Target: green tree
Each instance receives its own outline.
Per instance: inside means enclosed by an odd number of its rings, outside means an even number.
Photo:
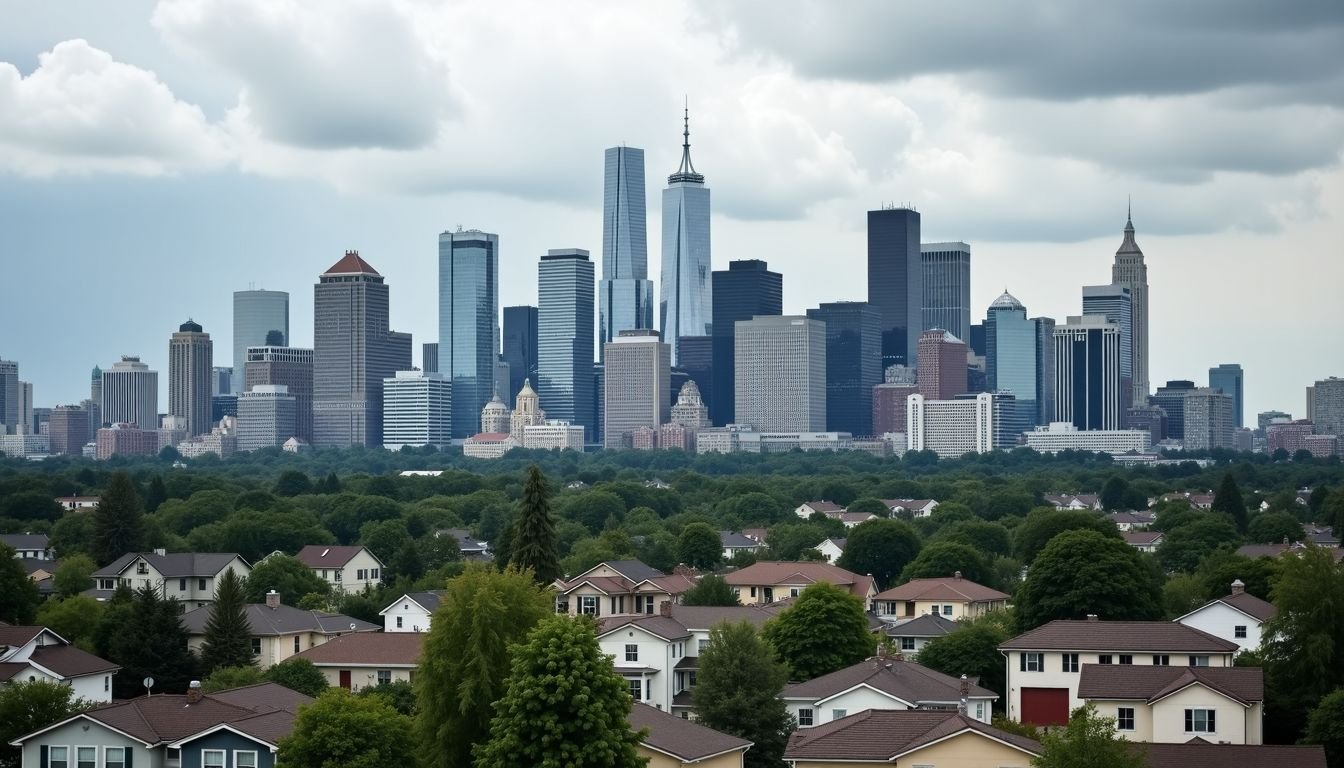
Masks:
[[[1304,742],[1311,744],[1323,745],[1326,755],[1327,765],[1334,766],[1344,765],[1344,689],[1338,689],[1325,696],[1309,715]]]
[[[682,597],[682,604],[690,606],[734,606],[740,604],[737,596],[722,576],[715,574],[707,574],[699,579],[696,584],[684,593]]]
[[[251,646],[251,627],[247,616],[244,583],[232,569],[226,569],[218,579],[217,590],[205,628],[204,638],[200,654],[201,663],[207,673],[219,668],[248,666],[254,662]]]
[[[722,545],[718,532],[707,523],[697,522],[688,525],[683,529],[677,540],[677,551],[680,561],[696,569],[707,570],[717,567],[722,559]]]
[[[767,541],[772,559],[783,560],[798,560],[803,551],[814,548],[824,541],[829,535],[823,527],[815,523],[798,521],[781,523],[770,527],[767,534]]]
[[[126,582],[120,582],[109,599],[104,604],[104,609],[93,636],[93,650],[95,654],[104,658],[110,658],[114,641],[125,625],[133,619],[135,593]]]
[[[78,595],[69,597],[44,601],[36,614],[37,625],[46,626],[68,641],[86,650],[93,651],[99,627],[106,609],[106,604],[88,596]]]
[[[1278,543],[1286,540],[1294,542],[1303,540],[1304,534],[1303,527],[1295,515],[1287,511],[1257,513],[1251,518],[1247,531],[1247,539],[1254,543]]]
[[[1115,541],[1123,543],[1118,531],[1110,521],[1090,511],[1078,510],[1056,510],[1048,508],[1038,508],[1030,513],[1013,531],[1014,553],[1023,563],[1030,564],[1054,537],[1066,531],[1079,530],[1090,530],[1112,537]]]
[[[1163,567],[1171,571],[1192,572],[1197,568],[1201,559],[1220,547],[1234,548],[1241,541],[1241,537],[1230,521],[1220,516],[1205,513],[1201,518],[1166,533],[1158,547],[1157,556]]]
[[[76,595],[93,586],[92,574],[98,567],[89,556],[82,554],[74,554],[61,559],[53,578],[57,594],[62,597],[70,597]]]
[[[162,599],[155,588],[147,585],[135,592],[126,624],[116,629],[110,640],[108,659],[123,667],[113,678],[113,694],[115,698],[129,698],[145,693],[141,681],[146,677],[154,677],[156,692],[184,693],[190,681],[197,678],[197,662],[187,647],[188,635],[180,620],[180,610],[176,600]],[[115,616],[110,607],[105,616],[105,622]]]
[[[863,513],[876,515],[879,517],[887,517],[891,514],[889,508],[879,499],[871,497],[867,497],[857,499],[846,506],[846,511],[853,513]]]
[[[254,566],[245,582],[245,597],[247,603],[263,603],[268,592],[274,589],[279,595],[282,603],[295,606],[308,594],[327,595],[331,586],[301,562],[291,556],[277,554],[263,559]]]
[[[295,470],[286,470],[277,478],[274,488],[274,492],[277,496],[288,497],[310,494],[314,490],[310,479],[306,473]]]
[[[95,534],[94,516],[82,511],[72,512],[63,515],[52,527],[50,539],[51,548],[63,558],[78,554],[92,554],[94,548]]]
[[[419,713],[416,724],[422,768],[470,768],[473,745],[487,741],[493,704],[503,696],[509,668],[509,646],[522,640],[538,621],[554,612],[552,598],[546,589],[535,584],[528,573],[510,567],[501,573],[479,563],[469,563],[462,574],[448,581],[424,645],[424,654],[416,682]]]
[[[1002,615],[991,614],[960,626],[946,635],[934,639],[919,652],[918,662],[922,665],[954,677],[965,674],[969,677],[978,677],[981,685],[999,693],[1001,697],[1006,697],[1006,674],[1003,655],[997,648],[1010,637],[1010,618],[1006,613]]]
[[[373,768],[416,765],[416,759],[411,738],[411,718],[399,713],[382,697],[356,697],[343,689],[337,688],[326,691],[312,704],[300,707],[292,732],[280,741],[277,765],[281,768]]]
[[[10,494],[0,500],[0,518],[7,518],[29,522],[34,521],[55,522],[63,515],[62,507],[52,498],[51,494],[37,491],[23,491]]]
[[[144,508],[147,513],[154,513],[167,500],[168,496],[164,482],[161,475],[155,474],[148,484],[146,490],[144,500]]]
[[[891,586],[901,572],[919,553],[920,541],[917,533],[908,523],[896,520],[878,519],[862,523],[851,529],[838,565],[860,575],[872,575],[882,587]]]
[[[870,656],[876,647],[876,639],[870,631],[862,600],[841,587],[821,582],[805,588],[792,605],[766,624],[763,635],[789,669],[792,680],[808,680],[847,667]]]
[[[1001,523],[975,520],[954,523],[940,530],[935,538],[939,542],[958,543],[970,546],[989,557],[1000,556],[1009,557],[1012,552],[1011,540],[1008,530]]]
[[[20,748],[9,746],[10,741],[46,727],[73,715],[93,707],[96,703],[75,697],[71,687],[61,683],[36,680],[32,681],[12,681],[0,687],[0,768],[19,768],[22,761]]]
[[[398,680],[361,688],[355,695],[360,696],[381,696],[393,709],[402,714],[414,718],[418,711],[416,694],[413,686],[409,681]]]
[[[594,622],[555,615],[540,621],[523,643],[515,648],[503,698],[495,702],[489,740],[474,749],[475,765],[485,768],[512,768],[521,764],[548,768],[596,766],[619,768],[638,768],[647,762],[636,753],[641,736],[631,730],[627,718],[631,704],[629,688],[598,644]]]
[[[1309,546],[1297,556],[1284,558],[1271,592],[1277,613],[1266,625],[1261,647],[1269,688],[1267,692],[1266,740],[1295,741],[1309,711],[1325,696],[1344,685],[1344,572],[1335,562],[1331,550]]]
[[[994,586],[997,579],[991,562],[982,554],[970,546],[961,543],[938,541],[924,548],[919,554],[901,573],[901,580],[906,581],[918,578],[948,578],[958,573],[965,579],[987,586]]]
[[[1129,490],[1129,483],[1121,475],[1113,475],[1104,483],[1099,497],[1104,509],[1114,511],[1124,509]]]
[[[555,546],[555,524],[550,512],[549,491],[546,478],[535,464],[528,469],[519,516],[512,545],[512,559],[510,563],[522,570],[530,569],[536,582],[543,585],[552,584],[561,573]]]
[[[123,471],[113,474],[106,489],[101,496],[98,506],[93,510],[94,527],[93,556],[98,563],[105,565],[126,553],[142,551],[144,547],[144,527],[141,500],[129,475]]]
[[[1216,492],[1211,510],[1228,515],[1239,532],[1246,532],[1248,523],[1246,504],[1234,476],[1229,472],[1224,475]]]
[[[1229,595],[1233,581],[1242,580],[1246,592],[1266,600],[1271,600],[1271,582],[1277,578],[1280,560],[1264,557],[1252,559],[1225,549],[1216,551],[1202,559],[1195,575],[1200,580],[1202,600],[1206,601]]]
[[[780,696],[788,676],[787,667],[779,661],[751,624],[744,622],[722,623],[710,629],[708,645],[698,658],[697,684],[692,689],[692,699],[697,717],[705,726],[752,741],[754,745],[747,753],[744,761],[747,768],[772,768],[781,765],[784,749],[794,724]]]
[[[325,676],[308,658],[291,657],[267,669],[265,675],[267,680],[303,694],[313,697],[321,696],[329,687]]]
[[[1056,619],[1081,619],[1090,613],[1108,620],[1144,620],[1162,618],[1161,573],[1132,547],[1120,539],[1089,530],[1070,530],[1055,536],[1038,555],[1018,591],[1015,603],[1019,627],[1023,632]]]
[[[254,665],[249,664],[245,666],[227,667],[219,667],[210,672],[202,681],[202,689],[204,693],[209,693],[257,684],[267,681],[267,674]]]
[[[322,483],[319,493],[326,494],[339,494],[342,490],[342,486],[334,470],[328,474]]]
[[[28,575],[20,561],[15,559],[16,553],[15,549],[0,542],[0,621],[18,625],[28,625],[33,622],[40,600],[40,593],[37,585]]]
[[[1034,768],[1146,768],[1148,763],[1142,747],[1132,747],[1130,742],[1116,735],[1114,720],[1098,714],[1091,704],[1074,709],[1065,728],[1045,733],[1041,739],[1043,754],[1032,762]]]

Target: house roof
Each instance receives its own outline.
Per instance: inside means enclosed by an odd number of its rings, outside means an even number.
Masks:
[[[1155,522],[1155,515],[1149,512],[1121,511],[1109,515],[1110,520],[1118,524],[1130,524],[1145,525]]]
[[[696,585],[696,581],[692,578],[680,573],[675,573],[662,576],[653,577],[635,585],[637,588],[641,584],[651,584],[671,595],[681,595]]]
[[[602,564],[616,571],[630,580],[636,583],[666,575],[661,571],[637,560],[618,560],[616,561],[607,561]]]
[[[1232,653],[1239,649],[1238,645],[1205,632],[1175,622],[1148,621],[1056,620],[1010,639],[999,646],[1000,650],[1079,650],[1157,652]]]
[[[306,545],[295,556],[301,563],[310,568],[343,568],[362,551],[367,551],[364,546]],[[370,550],[368,554],[381,564],[377,557]]]
[[[901,507],[908,510],[914,510],[921,509],[936,501],[932,499],[882,499],[881,502],[889,508]]]
[[[1177,621],[1219,603],[1226,605],[1263,623],[1273,618],[1277,613],[1276,607],[1271,603],[1248,593],[1243,592],[1232,594],[1218,598],[1177,619]]]
[[[1149,545],[1159,543],[1163,538],[1164,534],[1159,531],[1121,531],[1121,535],[1126,542],[1131,545]]]
[[[874,657],[834,672],[804,682],[787,685],[781,695],[785,698],[801,698],[813,701],[826,699],[859,686],[864,685],[912,704],[923,702],[957,702],[960,698],[960,680],[912,662],[899,659]],[[978,680],[972,680],[970,686],[970,698],[998,699],[997,694],[975,684]]]
[[[731,531],[719,531],[721,546],[725,548],[757,548],[761,546],[761,543],[739,532]]]
[[[871,513],[859,512],[850,512],[846,511],[834,515],[835,518],[847,523],[861,523],[873,519],[877,519],[877,516]]]
[[[814,583],[825,582],[850,588],[851,592],[861,597],[866,597],[873,580],[871,576],[860,576],[837,566],[823,562],[759,561],[752,565],[726,574],[725,581],[732,586],[810,585]]]
[[[689,630],[707,631],[722,623],[735,623],[746,621],[759,629],[768,620],[776,615],[775,612],[756,606],[690,606],[679,604],[670,605],[671,617]]]
[[[888,623],[884,629],[886,635],[892,637],[941,637],[953,631],[959,627],[959,623],[938,615],[926,614],[914,618]]]
[[[421,656],[425,634],[416,632],[358,632],[335,637],[327,642],[301,652],[297,656],[307,659],[316,665],[369,666],[389,666],[393,665],[414,666],[418,664]]]
[[[804,502],[801,506],[806,506],[810,508],[815,512],[840,512],[844,510],[844,507],[831,501],[821,500]]]
[[[222,730],[227,730],[255,740],[268,746],[278,748],[279,742],[292,731],[296,716],[293,711],[277,710],[253,715],[242,719],[216,725],[179,739],[169,746],[179,749],[191,742]]]
[[[1004,593],[958,576],[950,578],[937,578],[915,579],[887,590],[877,595],[874,600],[908,601],[925,600],[945,600],[975,602],[1006,601],[1011,597]]]
[[[297,713],[299,707],[312,702],[312,698],[284,686],[272,683],[261,683],[207,694],[210,698],[257,712],[282,711]]]
[[[274,608],[261,604],[247,604],[246,611],[250,632],[253,636],[270,636],[309,632],[328,634],[351,632],[369,632],[381,629],[377,625],[345,615],[300,609],[282,604]],[[213,606],[205,606],[188,611],[180,619],[190,635],[203,635]]]
[[[456,539],[459,547],[459,551],[465,553],[477,553],[484,552],[487,548],[486,544],[472,536],[469,530],[457,528],[452,528],[439,531],[437,535],[449,535]]]
[[[159,554],[155,552],[126,553],[92,574],[94,578],[109,578],[119,576],[138,558],[142,558],[165,578],[214,577],[236,558],[242,560],[237,553],[173,553]]]
[[[1083,664],[1081,669],[1078,697],[1084,699],[1136,699],[1154,702],[1188,686],[1197,683],[1244,704],[1263,701],[1264,695],[1263,670],[1257,667],[1209,667]]]
[[[1149,768],[1227,768],[1231,765],[1240,768],[1327,768],[1323,746],[1214,744],[1201,740],[1193,740],[1186,743],[1135,743],[1130,746],[1131,750],[1145,755]]]
[[[6,646],[11,648],[26,645],[47,629],[42,626],[11,625],[0,623],[0,646]]]
[[[1237,554],[1242,556],[1251,558],[1266,557],[1275,558],[1289,552],[1299,552],[1305,549],[1304,545],[1296,544],[1251,544],[1243,545],[1237,549]],[[1337,563],[1344,559],[1344,548],[1326,547]]]
[[[412,601],[431,614],[438,608],[442,596],[447,590],[433,590],[431,591],[418,591],[405,593],[381,611],[380,615],[386,614],[400,603],[406,600]]]
[[[730,752],[749,749],[754,744],[747,740],[717,731],[693,721],[676,716],[642,703],[634,703],[627,717],[631,728],[636,731],[647,728],[649,732],[642,740],[643,744],[651,749],[673,756],[682,762],[694,762]]]
[[[121,669],[119,665],[96,656],[72,645],[57,645],[34,648],[27,662],[49,670],[63,678],[72,678],[108,672],[115,672]]]
[[[8,545],[17,550],[44,550],[49,548],[49,537],[45,534],[0,534],[0,543]]]
[[[600,637],[631,625],[636,626],[661,638],[670,641],[687,638],[691,635],[684,625],[672,618],[659,615],[647,616],[617,617],[606,620],[600,625]]]
[[[790,736],[784,755],[785,760],[856,761],[888,762],[898,756],[961,733],[972,732],[1008,745],[1034,756],[1042,754],[1040,742],[994,728],[953,711],[901,710],[875,710],[869,709],[816,727],[799,729]]]

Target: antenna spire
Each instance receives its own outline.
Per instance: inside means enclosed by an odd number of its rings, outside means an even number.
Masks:
[[[669,176],[668,183],[685,182],[704,183],[704,176],[696,172],[690,157],[689,126],[689,118],[688,97],[684,102],[683,129],[683,154],[678,170]]]

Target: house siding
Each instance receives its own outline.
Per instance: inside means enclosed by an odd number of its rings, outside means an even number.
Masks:
[[[384,631],[389,633],[398,632],[429,632],[431,627],[431,614],[417,603],[408,599],[402,599],[384,615]],[[402,627],[397,626],[397,618],[402,618]]]
[[[672,699],[675,694],[672,669],[688,651],[692,641],[687,639],[668,642],[634,626],[627,626],[603,636],[599,642],[602,652],[611,657],[616,671],[628,681],[641,676],[634,668],[646,667],[658,671],[644,675],[647,697],[641,702],[657,707],[665,712],[671,712]],[[638,661],[630,662],[625,661],[625,647],[628,643],[638,646]]]
[[[273,768],[275,763],[275,755],[270,751],[270,747],[226,730],[220,730],[208,735],[183,744],[181,750],[181,768],[202,768],[203,761],[202,751],[216,749],[225,751],[225,768],[235,768],[235,751],[256,751],[258,768]]]
[[[391,682],[411,682],[415,669],[410,667],[394,667],[371,665],[353,665],[323,664],[318,666],[330,687],[341,687],[340,676],[343,671],[349,673],[351,685],[349,690],[356,692],[365,688],[378,685],[378,671],[390,671]]]
[[[1218,601],[1201,608],[1179,620],[1181,624],[1203,631],[1225,640],[1235,643],[1243,650],[1255,650],[1259,648],[1262,638],[1262,624],[1257,620]],[[1238,624],[1247,628],[1247,635],[1244,639],[1235,637],[1235,628]]]
[[[895,764],[899,766],[934,766],[938,768],[1028,768],[1033,760],[1029,754],[983,736],[969,733],[964,733],[954,737],[915,751],[901,757]],[[893,765],[889,760],[855,761],[799,760],[787,761],[798,768],[854,768],[861,765]]]
[[[652,750],[641,744],[637,748],[637,754],[648,759],[647,768],[682,768],[693,765],[697,768],[743,768],[745,750],[739,750],[706,760],[691,762],[687,762],[671,757],[664,753]]]
[[[97,766],[103,766],[104,747],[123,747],[131,750],[131,768],[163,768],[163,749],[151,750],[139,742],[122,735],[88,719],[77,719],[71,722],[30,739],[22,746],[22,765],[26,768],[37,768],[40,764],[41,746],[68,746],[70,750],[70,767],[75,768],[75,747],[97,747]]]

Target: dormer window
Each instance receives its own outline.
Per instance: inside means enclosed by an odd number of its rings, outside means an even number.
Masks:
[[[143,561],[140,561],[137,565],[137,575],[147,575],[149,572],[147,564]]]

